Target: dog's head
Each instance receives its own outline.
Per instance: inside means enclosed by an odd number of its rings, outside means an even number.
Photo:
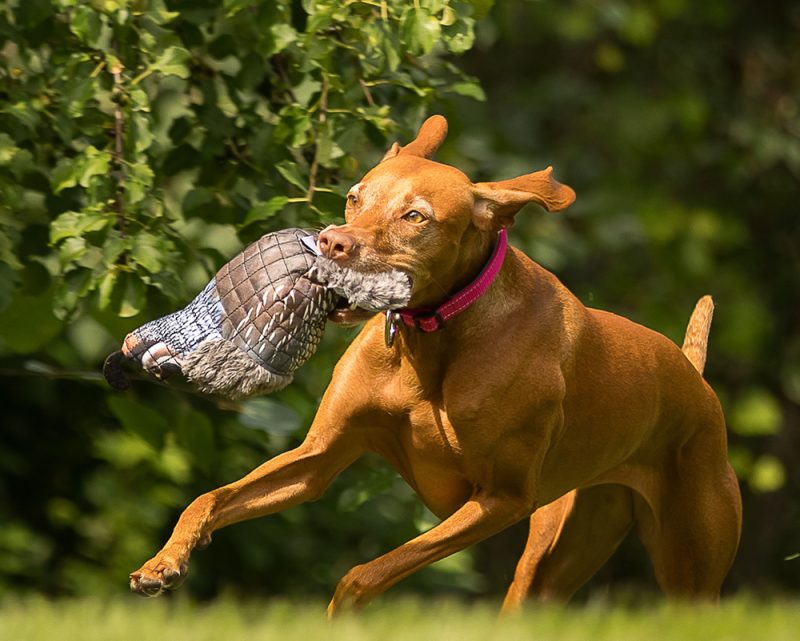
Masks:
[[[499,182],[473,183],[459,169],[430,160],[447,134],[447,120],[439,115],[428,118],[422,125],[415,140],[403,147],[394,143],[379,163],[348,191],[344,225],[327,227],[319,236],[319,248],[328,257],[355,270],[382,271],[392,268],[407,272],[413,283],[412,306],[435,305],[474,277],[487,257],[499,230],[510,225],[516,213],[527,203],[534,202],[551,211],[563,210],[575,200],[575,191],[552,178],[552,168]]]

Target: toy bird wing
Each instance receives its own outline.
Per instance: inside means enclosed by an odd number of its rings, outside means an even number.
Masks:
[[[229,341],[262,366],[278,374],[287,374],[301,366],[315,351],[322,337],[327,314],[332,310],[339,296],[311,278],[309,272],[314,267],[316,257],[302,240],[313,236],[303,230],[283,230],[263,237],[251,245],[217,272],[215,281],[223,312],[221,327],[222,338]]]

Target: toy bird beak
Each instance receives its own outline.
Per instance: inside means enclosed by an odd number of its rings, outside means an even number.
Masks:
[[[103,375],[111,387],[118,391],[125,391],[131,387],[131,381],[127,374],[122,367],[122,363],[128,359],[122,351],[118,350],[109,355],[106,359],[103,366]]]

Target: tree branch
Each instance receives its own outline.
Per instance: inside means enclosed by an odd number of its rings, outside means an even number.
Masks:
[[[117,212],[117,221],[119,230],[122,236],[126,237],[126,226],[123,202],[125,177],[124,170],[124,122],[121,103],[124,96],[124,90],[122,80],[122,71],[123,67],[117,55],[114,63],[110,70],[114,79],[113,97],[114,101],[114,146],[113,161],[115,168],[114,175],[117,183],[115,192],[114,205]],[[113,48],[118,55],[116,43]]]
[[[317,174],[319,169],[319,133],[315,142],[315,150],[313,160],[309,172],[309,183],[307,196],[309,203],[312,201],[316,187]],[[322,79],[322,86],[319,105],[318,121],[320,125],[320,131],[327,121],[327,116],[329,83],[327,75],[323,74]]]

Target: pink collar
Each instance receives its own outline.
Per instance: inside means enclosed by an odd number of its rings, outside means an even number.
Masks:
[[[408,308],[387,312],[386,343],[391,346],[396,330],[395,324],[399,320],[408,327],[413,327],[423,332],[429,333],[442,329],[448,320],[465,310],[486,292],[500,271],[503,264],[508,245],[506,229],[501,229],[498,235],[498,239],[490,259],[476,278],[468,285],[439,306],[434,309],[426,308],[420,308],[414,309]]]

